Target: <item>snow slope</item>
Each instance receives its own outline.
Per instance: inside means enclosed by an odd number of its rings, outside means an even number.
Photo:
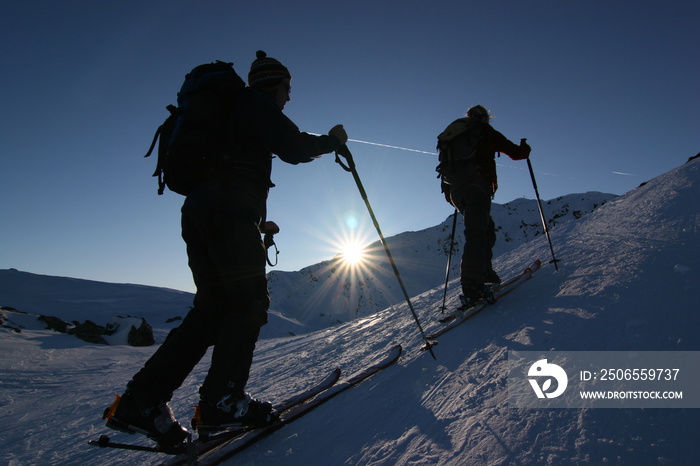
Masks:
[[[700,420],[693,409],[515,409],[507,406],[507,350],[627,350],[700,351],[698,306],[700,295],[700,214],[696,204],[700,196],[700,161],[695,159],[610,202],[577,221],[564,223],[551,230],[560,270],[548,264],[519,289],[458,328],[442,336],[436,350],[437,360],[418,350],[421,340],[405,303],[333,327],[297,336],[264,339],[259,343],[249,390],[256,395],[276,401],[337,366],[350,375],[396,343],[404,344],[405,352],[399,363],[349,391],[235,457],[229,464],[259,465],[412,464],[695,464],[700,450],[696,437]],[[122,391],[126,381],[152,353],[152,348],[94,346],[44,330],[28,330],[20,334],[0,330],[0,464],[153,464],[157,459],[149,454],[104,451],[84,445],[86,440],[106,431],[99,418],[112,393]],[[498,257],[494,264],[504,278],[520,272],[533,258],[549,259],[549,249],[542,235]],[[411,299],[428,333],[437,327],[443,289],[438,286]],[[200,363],[171,403],[180,420],[187,420],[207,365]],[[458,301],[458,281],[450,282],[448,304]],[[121,440],[139,440],[116,434]]]

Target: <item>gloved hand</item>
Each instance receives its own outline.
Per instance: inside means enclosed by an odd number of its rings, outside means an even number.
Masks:
[[[341,146],[345,144],[346,144],[347,140],[348,140],[348,136],[342,125],[338,125],[334,126],[329,132],[329,136],[335,136],[340,142]]]
[[[273,236],[278,233],[280,230],[277,224],[272,221],[266,221],[264,227],[264,239],[263,241],[266,249],[274,245],[274,241]]]
[[[522,159],[525,159],[529,157],[531,151],[531,147],[526,143],[526,139],[524,137],[520,142],[520,146]]]

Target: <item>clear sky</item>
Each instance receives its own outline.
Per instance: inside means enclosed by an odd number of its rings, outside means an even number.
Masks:
[[[174,102],[185,73],[198,64],[218,60],[233,61],[244,78],[258,48],[284,63],[292,73],[292,95],[284,111],[304,132],[325,133],[335,124],[343,123],[351,139],[433,153],[437,134],[474,104],[484,104],[495,116],[491,124],[514,142],[528,137],[541,196],[544,200],[575,192],[598,191],[620,194],[680,164],[700,151],[700,31],[700,4],[697,0],[481,1],[352,0],[344,2],[292,0],[142,1],[6,0],[0,18],[0,82],[3,92],[0,120],[0,268],[15,268],[29,272],[194,290],[178,225],[182,197],[170,192],[158,197],[152,173],[156,160],[143,158],[156,128],[166,116],[165,106]],[[275,160],[268,217],[280,225],[278,270],[297,270],[341,253],[340,243],[354,238],[368,244],[378,237],[351,175],[341,170],[331,154],[309,164],[294,166]],[[431,227],[445,220],[454,210],[442,199],[434,170],[435,155],[350,142],[357,169],[385,236]],[[504,203],[520,197],[535,198],[526,163],[498,158],[500,187],[494,202]]]

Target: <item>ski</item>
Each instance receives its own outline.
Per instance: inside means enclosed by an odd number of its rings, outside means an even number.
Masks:
[[[125,443],[113,442],[108,435],[101,435],[98,440],[89,440],[88,444],[97,447],[140,451],[176,455],[171,461],[163,464],[186,464],[191,463],[192,459],[230,439],[243,434],[253,429],[253,427],[240,427],[226,429],[207,436],[207,440],[200,439],[188,442],[183,445],[183,449],[179,452],[166,451],[157,446],[147,446]],[[331,387],[339,380],[341,372],[337,367],[321,381],[308,389],[295,395],[276,406],[275,410],[279,413],[283,413],[297,405],[310,399]]]
[[[433,340],[456,327],[480,312],[487,307],[510,293],[532,277],[533,273],[541,267],[541,260],[536,260],[533,264],[528,267],[520,274],[501,284],[498,288],[491,299],[479,301],[473,306],[465,310],[457,310],[447,317],[440,321],[446,324],[435,331],[435,332],[428,336],[428,340]]]
[[[211,450],[206,454],[199,457],[198,465],[203,466],[217,464],[232,457],[236,454],[302,416],[339,394],[350,388],[359,384],[397,361],[402,354],[402,345],[396,345],[378,362],[356,373],[341,383],[337,384],[308,401],[297,405],[281,414],[279,421],[269,426],[264,427],[249,431],[238,437],[222,444],[217,448]]]

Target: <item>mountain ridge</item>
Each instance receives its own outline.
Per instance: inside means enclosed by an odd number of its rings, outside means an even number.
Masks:
[[[373,314],[405,300],[379,240],[365,247],[366,266],[354,268],[344,265],[341,256],[306,267],[296,272],[272,271],[268,273],[271,302],[269,324],[261,330],[264,338],[312,331]],[[185,316],[191,307],[193,295],[187,292],[148,285],[111,283],[75,278],[34,274],[13,269],[2,269],[0,273],[0,305],[39,315],[58,315],[67,321],[90,320],[103,325],[118,316],[131,315],[145,318],[154,328],[171,329],[179,321],[163,322]],[[417,231],[408,231],[386,239],[410,296],[417,295],[444,282],[453,218],[451,214],[445,221],[438,225]],[[493,204],[492,211],[497,230],[497,242],[493,252],[496,257],[542,235],[542,228],[536,201],[520,198],[504,204]],[[571,194],[543,202],[550,229],[569,221],[577,220],[617,197],[611,194],[589,192]],[[461,214],[456,229],[450,278],[459,277],[459,262],[464,241]],[[156,331],[156,343],[164,338],[163,333]]]

